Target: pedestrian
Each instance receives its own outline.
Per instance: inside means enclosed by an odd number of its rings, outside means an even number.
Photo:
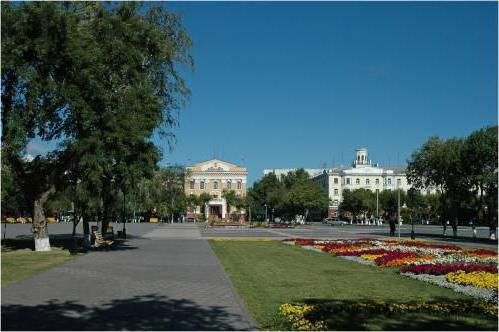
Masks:
[[[395,232],[396,226],[395,216],[393,214],[387,218],[389,218],[390,234],[390,236],[395,236]]]

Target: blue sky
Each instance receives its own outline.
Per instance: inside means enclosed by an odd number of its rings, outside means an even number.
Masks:
[[[443,137],[464,136],[479,128],[497,124],[497,2],[443,2],[390,2],[378,3],[356,2],[174,2],[166,4],[167,8],[181,14],[186,28],[195,43],[192,52],[196,63],[194,73],[184,73],[192,93],[190,103],[180,113],[180,127],[175,129],[177,143],[170,154],[164,141],[156,140],[158,144],[165,147],[163,163],[193,163],[216,157],[248,167],[250,183],[260,177],[264,168],[314,167],[347,164],[352,161],[355,147],[368,147],[371,160],[382,164],[403,165],[412,152],[434,134]]]

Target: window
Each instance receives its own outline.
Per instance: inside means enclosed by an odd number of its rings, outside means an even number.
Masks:
[[[338,178],[334,178],[334,184],[338,184]]]
[[[369,185],[370,184],[370,180],[368,179],[366,179],[366,185]]]
[[[378,184],[379,186],[379,178],[376,178],[375,182],[377,186]]]
[[[400,186],[401,186],[401,179],[397,179],[397,185]]]
[[[227,189],[229,189],[230,191],[231,187],[231,181],[227,181]]]
[[[334,195],[337,196],[338,194],[338,189],[334,189]]]
[[[190,183],[190,189],[194,189],[195,185],[195,181],[193,180],[191,180]]]
[[[387,181],[388,185],[391,185],[391,178],[388,178]]]
[[[356,180],[356,184],[359,185],[360,184],[360,180],[358,177]]]
[[[237,188],[239,191],[242,187],[242,183],[243,182],[239,181],[237,183]]]
[[[214,189],[218,189],[218,181],[214,181],[213,187]]]
[[[205,189],[205,183],[206,182],[202,181],[200,183],[200,189]]]
[[[350,185],[350,178],[346,178],[346,184],[349,185]]]

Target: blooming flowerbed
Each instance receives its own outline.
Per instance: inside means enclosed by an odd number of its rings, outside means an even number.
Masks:
[[[466,294],[484,299],[490,302],[497,303],[498,277],[497,252],[483,249],[466,250],[454,245],[447,245],[433,244],[420,241],[404,241],[364,238],[352,240],[325,240],[303,239],[287,239],[282,241],[288,244],[298,245],[308,249],[319,250],[323,252],[362,263],[373,264],[381,268],[400,267],[399,271],[402,275],[444,286]]]
[[[297,304],[287,303],[280,306],[279,311],[292,325],[293,329],[298,330],[309,330],[318,331],[332,329],[327,324],[328,317],[333,317],[343,312],[348,313],[359,312],[375,314],[392,314],[420,312],[444,314],[471,314],[475,313],[493,317],[497,316],[497,309],[495,305],[474,301],[451,301],[446,303],[426,302],[397,303],[381,301],[361,302],[336,302],[334,301],[316,304]]]

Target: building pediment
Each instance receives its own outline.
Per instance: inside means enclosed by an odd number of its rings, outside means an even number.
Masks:
[[[215,173],[224,172],[246,172],[246,169],[238,166],[234,164],[224,161],[216,159],[213,159],[196,164],[192,166],[188,167],[188,169],[194,172],[217,172]]]

